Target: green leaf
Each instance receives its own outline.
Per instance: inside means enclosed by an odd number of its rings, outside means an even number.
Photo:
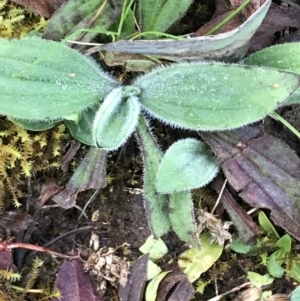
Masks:
[[[206,232],[200,234],[201,251],[195,248],[192,248],[184,252],[179,256],[178,263],[181,268],[191,283],[198,279],[202,273],[206,272],[218,259],[222,255],[223,247],[216,243],[211,243],[211,238],[210,233]]]
[[[171,227],[180,239],[192,245],[193,247],[198,248],[200,247],[199,240],[197,234],[195,221],[194,216],[194,210],[192,198],[190,192],[182,192],[178,193],[174,193],[169,195],[169,216],[171,224]]]
[[[136,26],[135,28],[136,20],[134,14],[131,8],[130,10],[129,8],[128,13],[124,21],[119,39],[124,39],[130,36],[136,32]],[[108,29],[113,32],[118,32],[118,31],[120,20],[118,20]],[[113,55],[113,52],[108,52],[104,54],[106,55],[109,54]],[[127,71],[127,67],[126,65],[126,69]]]
[[[180,127],[195,130],[221,130],[237,128],[261,119],[274,110],[289,97],[300,84],[300,77],[296,74],[265,68],[253,67],[206,62],[174,64],[167,67],[160,67],[149,73],[138,78],[135,83],[143,92],[140,98],[141,104],[150,114],[166,123],[176,127]]]
[[[150,260],[148,260],[147,275],[147,281],[151,280],[157,276],[162,272],[162,269],[156,264],[152,261]]]
[[[26,38],[18,40],[8,40],[0,38],[0,113],[13,118],[29,121],[45,121],[50,122],[61,119],[65,116],[77,113],[94,105],[103,99],[109,91],[118,86],[117,82],[105,73],[91,60],[86,58],[76,51],[65,46],[60,45],[57,43],[36,38]]]
[[[300,74],[300,67],[299,63],[300,55],[300,45],[299,41],[294,43],[289,43],[277,45],[270,47],[264,49],[253,54],[244,60],[244,63],[248,65],[253,65],[271,67],[283,70],[291,71]]]
[[[238,253],[245,254],[246,254],[252,250],[252,246],[250,245],[248,245],[242,242],[240,238],[239,238],[235,240],[230,244],[230,248],[234,251]]]
[[[255,287],[260,288],[264,286],[266,286],[274,282],[274,278],[269,275],[270,274],[261,275],[257,273],[249,271],[248,273],[248,277],[250,281]]]
[[[96,145],[92,134],[93,132],[93,124],[95,117],[96,114],[99,108],[99,104],[97,106],[89,108],[79,114],[79,118],[77,121],[71,120],[64,120],[65,123],[69,129],[73,137],[79,141],[87,145],[94,146]]]
[[[169,211],[168,207],[169,203],[167,195],[158,194],[155,188],[156,177],[160,162],[163,156],[161,151],[158,147],[150,131],[144,118],[141,115],[137,129],[137,135],[140,146],[141,151],[144,161],[144,194],[145,208],[149,221],[152,232],[155,237],[159,237],[166,233],[170,228]]]
[[[283,275],[285,270],[282,267],[283,259],[286,254],[283,249],[280,249],[270,255],[268,259],[267,266],[268,271],[270,274],[272,276],[276,278],[281,278]]]
[[[136,127],[138,122],[140,111],[140,107],[138,99],[135,95],[139,92],[136,88],[128,86],[126,87],[120,87],[113,90],[108,94],[96,115],[93,124],[93,134],[95,143],[100,147],[107,150],[115,150],[125,143]]]
[[[167,274],[171,272],[169,271],[165,271],[161,273],[153,279],[151,280],[147,286],[145,296],[145,300],[148,301],[155,301],[157,296],[157,291],[160,283]]]
[[[170,193],[198,188],[205,186],[207,184],[214,178],[218,171],[218,163],[216,159],[213,155],[210,148],[204,143],[198,140],[189,138],[191,139],[179,140],[170,147],[165,154],[160,165],[157,177],[156,188],[159,193]]]
[[[291,252],[292,242],[291,236],[288,234],[286,234],[280,238],[276,243],[276,246],[279,248],[283,249],[285,253],[287,253]]]
[[[293,72],[300,74],[300,45],[299,41],[294,43],[288,43],[274,46],[266,48],[263,50],[255,53],[243,61],[246,65],[254,65],[261,66],[270,67]],[[296,103],[300,103],[300,90],[299,87],[283,105],[288,105]]]
[[[300,282],[300,266],[299,259],[300,259],[298,255],[294,260],[294,257],[291,261],[290,267],[290,271],[289,276],[293,278],[297,281]],[[299,299],[297,300],[300,300],[300,296]]]
[[[290,297],[290,301],[299,301],[300,299],[300,286],[298,286],[292,293]]]
[[[149,253],[149,257],[154,260],[156,260],[160,259],[165,255],[168,253],[168,249],[163,240],[159,238],[157,239],[155,239],[153,235],[152,235],[148,237],[146,241],[139,249],[143,254],[145,254]]]
[[[188,9],[193,2],[193,0],[183,0],[179,1],[169,0],[141,0],[139,1],[141,16],[141,28],[143,32],[147,31],[166,32],[171,25],[177,21],[181,19]]]
[[[27,130],[34,131],[42,131],[50,129],[54,127],[58,123],[56,122],[38,121],[29,121],[21,120],[13,118],[9,118],[12,122],[21,127]]]
[[[269,219],[263,211],[260,211],[258,217],[259,224],[264,231],[271,237],[280,238],[280,237],[277,232],[273,225]]]

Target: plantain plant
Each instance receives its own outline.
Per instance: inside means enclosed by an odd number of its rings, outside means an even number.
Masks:
[[[207,145],[195,138],[176,141],[164,154],[158,146],[149,126],[149,116],[174,127],[188,129],[194,131],[218,131],[237,128],[261,120],[285,102],[300,87],[300,76],[296,73],[264,67],[207,62],[182,63],[159,67],[144,75],[137,77],[131,85],[123,86],[97,66],[95,62],[76,51],[55,42],[34,38],[25,38],[20,40],[10,40],[0,39],[0,113],[28,130],[42,130],[53,127],[58,122],[65,122],[74,137],[85,144],[110,151],[117,149],[127,141],[135,131],[144,160],[144,198],[153,234],[158,238],[172,228],[181,239],[196,247],[199,246],[193,214],[191,189],[202,187],[209,183],[218,172],[219,164]]]

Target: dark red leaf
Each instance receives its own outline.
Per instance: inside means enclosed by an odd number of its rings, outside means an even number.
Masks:
[[[224,207],[228,213],[236,228],[242,241],[247,244],[256,242],[256,238],[260,231],[258,227],[247,213],[235,200],[228,190],[225,188],[222,195],[222,203]],[[214,189],[219,193],[220,193],[224,182],[221,176],[218,176],[216,180],[212,184]]]
[[[176,287],[167,300],[170,301],[187,301],[192,299],[194,295],[195,291],[192,284],[189,281],[185,276],[176,286]]]
[[[9,270],[11,269],[15,271],[17,270],[14,264],[13,265],[12,256],[12,251],[10,250],[2,250],[4,251],[0,251],[0,269],[3,270]]]
[[[300,205],[299,201],[300,195],[300,160],[294,151],[287,144],[272,136],[264,133],[257,127],[245,127],[234,131],[226,131],[218,133],[201,133],[201,135],[212,148],[217,157],[221,162],[224,173],[229,182],[244,200],[252,206],[259,208],[266,208],[271,210],[271,217],[273,221],[295,237],[300,240]]]
[[[300,30],[300,24],[299,11],[293,7],[286,7],[277,5],[273,3],[270,8],[260,27],[258,29],[250,41],[249,52],[254,52],[265,48],[270,46],[274,43],[275,37],[275,32],[280,32],[286,28],[291,27]]]
[[[121,301],[141,301],[143,297],[144,293],[144,290],[147,278],[147,270],[149,255],[145,254],[137,260],[133,266],[131,267],[129,276],[127,282],[125,286],[120,286],[119,292],[119,296]]]
[[[74,259],[76,260],[69,261],[67,260],[63,262],[57,275],[55,284],[55,288],[59,289],[61,296],[60,300],[69,301],[103,301],[103,299],[94,292],[94,288],[91,282],[90,277],[88,273],[84,272],[81,259]],[[60,301],[56,298],[51,301]]]
[[[28,8],[34,12],[48,18],[65,2],[68,0],[40,0],[36,1],[32,0],[11,0],[14,2],[20,5],[24,6]]]
[[[41,192],[39,198],[39,206],[42,207],[46,202],[63,189],[64,188],[58,185],[54,182],[50,182],[42,186]]]
[[[75,156],[77,152],[81,145],[81,144],[79,141],[75,140],[70,142],[70,146],[68,150],[64,156],[63,155],[61,170],[66,173],[69,169],[69,166],[71,162]]]
[[[194,295],[195,291],[192,285],[189,281],[186,276],[176,262],[173,262],[167,270],[171,270],[171,272],[166,275],[160,283],[159,288],[157,293],[157,297],[156,301],[188,301],[192,299]]]
[[[22,211],[12,212],[14,211],[9,211],[0,216],[0,226],[1,226],[14,235],[18,234],[21,230],[26,230],[29,226],[34,224],[34,220],[32,216]]]

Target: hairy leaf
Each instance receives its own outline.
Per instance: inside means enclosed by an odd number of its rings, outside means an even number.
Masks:
[[[162,152],[157,145],[154,139],[144,118],[141,115],[137,129],[137,136],[140,146],[141,151],[144,161],[144,194],[145,208],[149,221],[150,226],[152,232],[155,237],[159,237],[166,233],[170,228],[171,223],[169,219],[168,198],[166,195],[158,194],[155,188],[156,175],[159,167],[160,162],[163,156]]]
[[[76,51],[57,43],[36,38],[25,38],[18,40],[12,40],[0,39],[0,88],[1,92],[0,101],[0,113],[10,117],[28,121],[51,121],[60,119],[68,115],[74,114],[94,105],[103,99],[108,92],[119,84],[104,72],[91,60],[84,57]]]
[[[222,168],[228,181],[244,200],[252,206],[259,208],[266,208],[271,210],[271,218],[275,224],[279,225],[296,238],[300,240],[300,208],[299,195],[300,175],[299,171],[300,159],[292,149],[282,141],[268,134],[263,134],[261,130],[257,127],[246,127],[233,131],[226,131],[218,133],[206,133],[202,132],[201,135],[212,148],[219,160],[222,164]]]
[[[292,293],[290,297],[291,299],[291,301],[296,301],[300,300],[300,286],[298,286]]]
[[[198,188],[206,185],[213,179],[218,171],[218,163],[216,159],[212,154],[211,151],[205,143],[195,139],[184,139],[176,142],[168,149],[163,158],[158,171],[156,187],[159,193],[170,193]]]
[[[170,26],[178,20],[182,18],[185,13],[193,2],[193,0],[184,0],[180,1],[168,0],[140,0],[139,2],[141,14],[141,28],[143,32],[147,31],[166,32]]]
[[[99,109],[99,105],[97,105],[79,113],[79,117],[78,121],[70,120],[65,119],[64,121],[67,126],[69,129],[73,137],[79,141],[87,145],[94,146],[96,145],[95,142],[93,135],[93,124],[95,117],[96,114]]]
[[[245,59],[244,63],[248,65],[255,65],[260,66],[271,67],[283,70],[294,72],[300,75],[300,45],[299,41],[294,43],[288,43],[269,47],[261,51],[255,53],[246,59]],[[288,105],[296,103],[300,103],[300,89],[298,88],[288,99],[283,105]]]
[[[40,121],[31,121],[21,120],[13,118],[9,118],[12,122],[23,128],[27,130],[34,131],[42,131],[47,130],[53,128],[57,124],[56,122]]]
[[[59,40],[64,38],[79,29],[88,29],[92,24],[92,28],[97,28],[98,32],[107,30],[117,19],[121,15],[123,0],[111,0],[107,3],[103,0],[88,0],[84,1],[80,0],[69,0],[66,4],[59,9],[55,15],[51,18],[49,23],[44,32],[43,37],[47,39],[55,40]],[[84,40],[87,41],[91,40],[98,33],[88,33]],[[102,6],[101,14],[94,20],[95,15]]]
[[[126,141],[136,128],[140,112],[140,105],[136,96],[139,92],[139,90],[133,87],[128,86],[126,87],[120,87],[113,90],[108,94],[96,115],[93,125],[93,132],[95,144],[100,147],[107,150],[115,150],[125,143]]]
[[[194,215],[194,210],[192,198],[190,192],[182,192],[178,193],[174,193],[169,195],[169,216],[172,230],[175,232],[180,239],[190,244],[195,248],[199,248],[200,246],[199,240],[197,235],[196,226]]]
[[[260,120],[274,110],[290,96],[300,84],[300,77],[296,74],[265,68],[221,64],[217,63],[199,62],[195,63],[188,63],[176,64],[166,67],[160,67],[136,80],[135,85],[143,91],[140,97],[141,104],[151,115],[173,126],[196,130],[222,130],[236,128]]]

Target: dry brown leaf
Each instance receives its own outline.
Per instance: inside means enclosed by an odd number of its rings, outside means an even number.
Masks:
[[[197,212],[196,217],[198,221],[198,225],[197,230],[198,233],[202,233],[203,230],[206,229],[209,231],[212,237],[212,242],[216,242],[220,245],[224,245],[225,241],[229,240],[231,243],[232,239],[231,235],[228,230],[233,223],[234,222],[230,222],[226,221],[224,222],[216,217],[212,214],[201,209],[198,209]]]
[[[270,296],[265,299],[265,301],[289,301],[288,295],[284,294],[273,294],[275,295]]]
[[[254,127],[248,126],[237,130],[212,133],[206,132],[201,133],[202,138],[210,145],[221,163],[222,168],[227,179],[231,186],[238,192],[240,197],[253,207],[258,208],[266,208],[271,210],[271,219],[278,225],[284,229],[296,238],[300,240],[300,218],[299,191],[300,175],[299,171],[300,159],[292,149],[283,142],[276,138],[263,132],[259,127]]]
[[[78,193],[89,189],[93,189],[104,188],[106,185],[106,161],[107,153],[103,149],[92,147],[81,162],[79,166],[74,173],[65,188],[53,197],[52,200],[62,207],[68,209],[75,206]]]
[[[265,0],[252,0],[252,1],[243,11],[243,13],[247,18],[257,10],[258,10],[263,3],[265,3]],[[230,0],[231,4],[233,8],[234,9],[235,9],[242,5],[245,1],[246,0]]]
[[[11,234],[16,235],[20,233],[20,232],[29,228],[29,226],[34,225],[34,220],[32,216],[23,211],[18,210],[20,211],[13,211],[5,212],[0,218],[0,226],[4,228],[8,232]]]
[[[262,290],[261,288],[251,287],[239,293],[239,295],[231,301],[259,301],[261,296]]]
[[[104,247],[99,250],[91,255],[85,263],[84,266],[85,271],[90,271],[92,275],[96,275],[97,279],[98,286],[98,290],[101,294],[105,294],[107,281],[112,285],[116,286],[120,285],[125,286],[127,278],[129,271],[129,264],[126,260],[115,255],[115,253],[118,248],[110,248]]]
[[[186,276],[176,262],[174,262],[168,266],[167,270],[172,271],[164,277],[160,283],[158,288],[156,301],[188,301],[192,299],[195,293],[195,291],[192,285],[189,281]]]
[[[55,183],[56,182],[50,182],[42,186],[41,192],[39,198],[39,206],[41,207],[50,199],[55,195],[60,192],[63,188]]]
[[[252,38],[250,42],[249,52],[255,52],[270,46],[274,43],[275,39],[274,33],[282,31],[286,27],[292,27],[296,29],[300,30],[300,14],[298,10],[292,7],[284,7],[272,4],[266,16],[261,25],[256,32]]]
[[[212,20],[207,23],[190,36],[194,37],[203,36],[229,16],[234,10],[242,4],[246,0],[231,0],[231,4],[233,9],[229,11],[224,4],[224,1],[220,0],[216,0],[216,11],[214,15]],[[238,14],[218,30],[214,32],[214,35],[217,34],[228,32],[236,28],[242,24],[244,20]],[[243,15],[248,18],[252,14],[259,9],[261,5],[266,1],[264,0],[253,0],[250,5],[248,5],[246,9],[243,10]]]
[[[232,13],[232,10],[228,12],[223,13],[220,15],[215,17],[210,21],[203,26],[190,36],[193,37],[204,36],[204,35],[216,26]],[[237,16],[233,18],[227,23],[214,33],[214,34],[218,34],[230,31],[236,28],[242,24],[241,19]]]
[[[50,18],[63,3],[67,1],[68,0],[41,0],[37,1],[29,0],[11,0],[14,2],[20,5],[24,6],[28,8],[34,12],[45,17]]]

